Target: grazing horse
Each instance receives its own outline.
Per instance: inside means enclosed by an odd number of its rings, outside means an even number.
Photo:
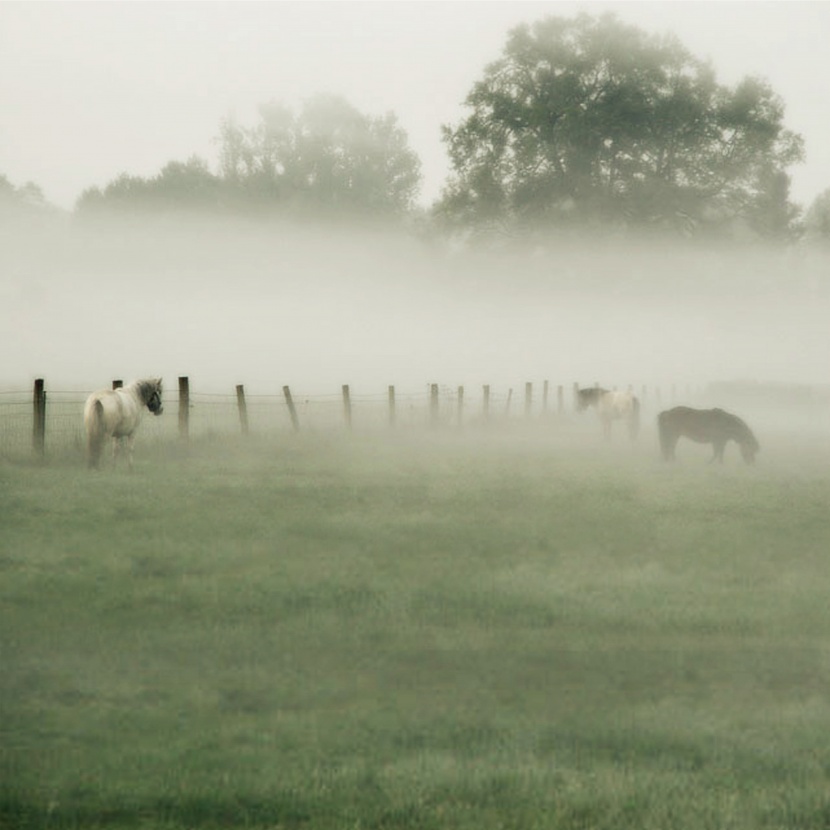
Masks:
[[[141,421],[145,407],[156,416],[161,415],[163,411],[162,398],[162,380],[158,378],[137,380],[121,388],[110,390],[106,389],[95,392],[88,397],[84,410],[84,419],[87,435],[88,463],[90,468],[98,468],[105,440],[113,438],[113,465],[116,460],[121,442],[126,440],[128,453],[127,460],[129,469],[133,468],[133,450],[136,431]]]
[[[662,454],[665,460],[670,461],[675,459],[675,448],[680,437],[684,436],[697,443],[712,444],[713,454],[710,463],[716,460],[723,464],[724,449],[729,440],[733,440],[738,444],[744,461],[748,464],[753,464],[757,453],[760,449],[759,443],[747,424],[740,418],[719,408],[704,410],[695,409],[683,406],[679,406],[662,412],[658,416],[659,435]]]
[[[613,420],[623,420],[627,423],[629,436],[633,442],[639,434],[640,414],[640,406],[638,398],[632,393],[628,391],[610,391],[597,387],[577,389],[577,408],[581,412],[592,406],[595,408],[602,424],[605,437],[610,439]]]

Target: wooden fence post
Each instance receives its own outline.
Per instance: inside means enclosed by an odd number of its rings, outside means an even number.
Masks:
[[[533,386],[532,382],[526,382],[525,387],[525,417],[530,418],[532,410],[533,390]]]
[[[394,385],[388,385],[388,403],[389,427],[395,427],[396,423],[396,408],[395,389]]]
[[[557,415],[562,416],[564,409],[564,389],[561,384],[557,386]]]
[[[249,431],[249,425],[247,407],[244,390],[244,385],[236,385],[236,396],[241,429],[243,435],[248,435]]]
[[[464,386],[458,386],[457,393],[457,423],[460,428],[463,423],[464,394]]]
[[[543,395],[542,410],[544,415],[546,415],[548,410],[549,388],[549,381],[545,380],[543,384]]]
[[[573,382],[573,407],[574,411],[578,411],[579,407],[578,405],[579,399],[579,387],[578,382]]]
[[[299,423],[297,414],[290,390],[286,384],[282,389],[289,412],[293,428],[297,432],[299,429]]]
[[[178,378],[179,405],[178,418],[179,437],[183,440],[189,440],[189,412],[190,406],[189,379],[186,375]]]
[[[438,424],[439,410],[439,389],[438,384],[430,384],[430,422],[432,426],[436,426]]]
[[[34,381],[33,396],[33,450],[38,456],[43,456],[45,451],[46,398],[44,379],[40,378]]]
[[[115,390],[120,389],[118,388],[123,388],[123,380],[119,379],[114,379],[112,382],[112,389]]]
[[[511,387],[508,392],[505,409],[505,416],[509,418],[511,405],[512,400],[513,390]]]
[[[352,414],[349,385],[346,384],[342,386],[343,407],[345,423],[348,429],[352,429]]]
[[[483,386],[483,408],[482,413],[484,422],[487,422],[489,419],[490,407],[490,388],[489,384]]]

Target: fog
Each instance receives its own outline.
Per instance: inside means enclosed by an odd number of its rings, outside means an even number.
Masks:
[[[143,375],[162,375],[172,389],[176,376],[187,375],[200,392],[228,392],[241,382],[254,393],[274,394],[286,383],[303,394],[337,393],[346,382],[359,394],[381,393],[392,383],[403,391],[421,391],[427,383],[519,389],[526,381],[571,384],[698,386],[725,381],[825,385],[830,341],[827,262],[808,249],[737,246],[721,250],[684,243],[627,242],[608,240],[551,243],[547,249],[453,247],[404,232],[240,221],[156,219],[98,223],[57,220],[54,224],[4,226],[0,262],[0,293],[5,319],[0,335],[0,383],[6,388],[28,389],[33,377],[44,377],[52,389],[88,389]]]
[[[0,222],[0,301],[3,311],[0,387],[25,390],[39,376],[53,389],[86,389],[141,375],[189,376],[194,390],[226,392],[240,382],[253,392],[274,393],[285,383],[305,394],[335,393],[347,382],[360,394],[384,391],[388,384],[418,392],[428,383],[515,388],[530,382],[698,386],[720,382],[825,385],[828,348],[828,261],[806,247],[770,248],[739,245],[725,251],[681,242],[557,241],[535,249],[451,247],[409,233],[282,223],[170,219],[95,224],[66,216],[44,224]],[[226,116],[252,125],[258,106],[269,99],[295,105],[314,93],[331,90],[367,113],[395,112],[423,163],[422,207],[438,195],[449,170],[439,125],[458,121],[464,99],[488,62],[499,55],[511,27],[552,14],[618,12],[624,20],[653,32],[673,32],[728,85],[755,73],[767,78],[787,103],[787,126],[804,136],[808,160],[792,169],[792,196],[805,206],[826,186],[830,165],[823,98],[827,9],[822,4],[564,3],[168,4],[150,11],[136,4],[2,4],[0,97],[8,140],[1,173],[17,186],[32,179],[54,203],[70,209],[84,188],[107,183],[120,173],[153,176],[168,162],[197,153],[215,162],[217,128]]]

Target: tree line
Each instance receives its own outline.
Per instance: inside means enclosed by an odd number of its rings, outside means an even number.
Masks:
[[[276,101],[260,105],[257,123],[246,127],[229,118],[219,125],[217,167],[198,157],[167,163],[157,175],[147,178],[124,173],[105,186],[86,189],[76,203],[75,214],[171,210],[228,211],[336,218],[360,218],[399,222],[420,214],[435,231],[466,236],[541,239],[582,232],[651,233],[725,239],[743,233],[756,238],[785,241],[805,234],[830,241],[830,188],[819,196],[806,213],[790,199],[789,167],[804,160],[804,140],[784,125],[784,103],[765,80],[748,76],[731,88],[719,83],[710,64],[696,58],[672,35],[651,35],[608,14],[597,17],[581,14],[572,18],[550,17],[511,29],[501,56],[488,65],[463,102],[465,117],[441,128],[451,170],[440,197],[424,212],[415,205],[421,180],[420,162],[393,112],[377,118],[360,112],[342,97],[321,94],[305,102],[298,113]],[[0,205],[43,203],[42,193],[32,184],[17,189],[0,176]]]
[[[420,178],[420,160],[407,144],[407,137],[392,113],[379,118],[364,115],[341,97],[321,94],[307,101],[298,114],[276,101],[259,106],[259,123],[247,128],[228,118],[219,126],[219,170],[212,173],[207,162],[195,156],[184,162],[170,161],[155,177],[145,178],[123,174],[102,189],[90,188],[81,195],[76,208],[80,214],[104,209],[187,208],[260,212],[270,210],[292,215],[385,217],[400,218],[413,210]]]

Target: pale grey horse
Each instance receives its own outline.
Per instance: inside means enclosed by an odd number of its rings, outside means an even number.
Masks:
[[[610,391],[597,387],[577,389],[577,406],[579,411],[583,411],[592,406],[596,409],[599,418],[606,438],[610,440],[612,424],[614,420],[623,420],[627,426],[630,439],[634,441],[639,434],[640,420],[640,404],[636,396],[631,391]]]
[[[87,436],[88,463],[91,469],[99,467],[104,444],[107,438],[113,438],[113,464],[115,464],[122,443],[126,443],[128,468],[133,469],[133,453],[136,431],[142,419],[145,408],[157,416],[163,413],[161,378],[136,380],[121,388],[100,390],[90,395],[85,403],[84,418]]]

